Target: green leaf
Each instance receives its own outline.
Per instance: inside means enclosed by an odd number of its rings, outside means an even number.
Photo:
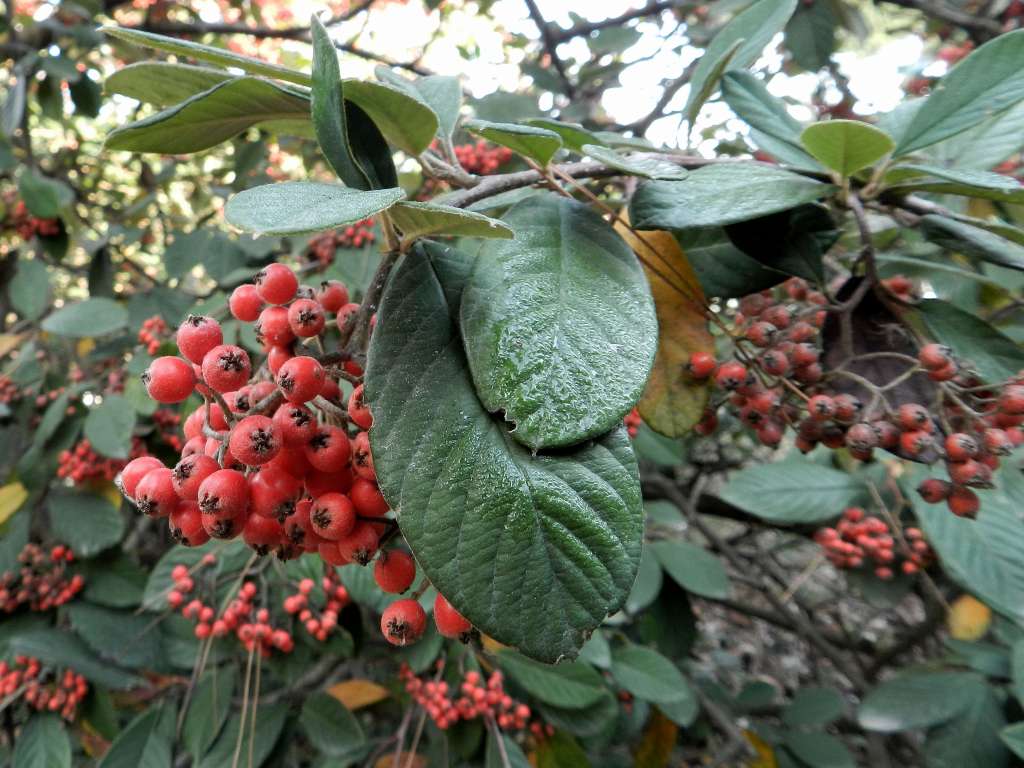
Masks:
[[[1014,643],[1011,650],[1011,673],[1012,683],[1011,690],[1013,694],[1019,702],[1024,702],[1024,637]]]
[[[997,472],[997,490],[980,492],[982,503],[978,517],[974,521],[955,517],[946,510],[925,505],[914,492],[908,495],[914,502],[918,520],[947,573],[964,587],[993,608],[1019,622],[1024,620],[1024,552],[1018,544],[1024,536],[1024,525],[1018,513],[1024,504],[1024,475],[1015,470]],[[928,475],[921,469],[908,482],[908,491]]]
[[[71,768],[71,746],[67,728],[58,715],[49,713],[37,713],[29,717],[14,744],[12,767],[21,768]]]
[[[611,675],[619,685],[639,699],[659,703],[672,703],[697,698],[687,681],[673,662],[653,649],[643,646],[629,643],[613,648],[612,654]]]
[[[136,607],[140,603],[148,573],[127,556],[119,553],[114,559],[106,558],[91,560],[84,564],[85,586],[83,597],[93,603],[117,608]]]
[[[160,707],[153,707],[139,715],[119,734],[99,763],[97,768],[169,768],[172,764],[172,745],[170,740],[161,728],[162,711]]]
[[[938,725],[951,719],[961,713],[970,703],[970,692],[985,686],[984,678],[972,672],[927,672],[913,671],[900,673],[877,686],[865,696],[859,708],[857,718],[860,725],[866,730],[890,733]]]
[[[109,94],[119,94],[142,102],[164,107],[176,104],[208,90],[219,84],[237,77],[227,71],[206,67],[157,61],[143,61],[120,68],[105,79],[104,91]]]
[[[949,169],[936,166],[917,164],[896,166],[885,175],[886,184],[892,184],[891,191],[895,193],[922,191],[940,194],[950,194],[1015,203],[1024,203],[1024,189],[1015,177],[986,171]]]
[[[939,300],[926,300],[919,303],[917,309],[929,331],[936,340],[952,348],[954,352],[991,383],[1001,382],[1017,374],[1024,366],[1024,352],[1019,345],[983,320],[951,303]]]
[[[142,47],[160,50],[228,67],[238,68],[250,74],[260,75],[301,85],[309,86],[312,82],[310,76],[304,73],[257,59],[233,53],[224,49],[134,29],[106,26],[99,30],[110,36]]]
[[[167,609],[166,595],[173,587],[171,572],[176,565],[181,564],[189,568],[197,565],[203,556],[215,548],[214,541],[200,547],[174,546],[165,553],[151,570],[142,598],[142,605],[144,609],[151,611],[161,611]]]
[[[506,123],[497,123],[481,120],[469,120],[462,126],[472,134],[509,148],[518,153],[532,159],[542,166],[546,166],[553,156],[562,147],[562,140],[559,134],[549,129]]]
[[[218,84],[177,104],[136,122],[113,130],[107,135],[104,145],[106,149],[167,154],[189,154],[213,147],[256,125],[263,125],[269,128],[285,126],[287,132],[303,134],[308,130],[301,125],[308,120],[309,102],[302,96],[280,85],[256,77],[237,77]]]
[[[378,66],[375,71],[379,79],[411,96],[424,102],[434,113],[438,123],[436,133],[439,137],[450,140],[458,123],[462,104],[462,91],[460,81],[455,77],[431,75],[410,80],[386,67]],[[418,154],[423,149],[413,152]]]
[[[539,745],[536,751],[536,762],[537,768],[591,768],[591,764],[585,751],[581,748],[576,740],[567,734],[557,731],[552,737],[544,739]]]
[[[23,319],[32,322],[38,320],[51,304],[49,274],[45,264],[40,260],[19,258],[16,272],[7,289],[7,293],[12,307]]]
[[[736,247],[721,228],[701,228],[681,231],[674,233],[697,276],[705,295],[724,299],[742,297],[779,284],[788,278],[787,274],[765,266]]]
[[[705,90],[705,83],[713,77],[720,61],[740,42],[732,55],[731,64],[732,69],[744,69],[754,62],[776,34],[782,30],[797,6],[797,0],[758,0],[734,16],[713,38],[700,59],[690,79],[690,95],[683,112],[689,115]]]
[[[717,226],[738,222],[786,210],[826,197],[834,191],[835,187],[774,167],[750,162],[736,162],[707,166],[691,173],[684,181],[655,181],[642,183],[631,201],[631,220],[637,229],[682,229]]]
[[[656,350],[657,326],[651,294],[641,267],[629,247],[599,215],[583,203],[552,196],[538,196],[514,206],[503,219],[516,233],[515,241],[489,241],[481,249],[463,295],[460,317],[465,347],[477,394],[490,413],[503,412],[505,420],[516,427],[510,434],[522,444],[534,449],[574,444],[612,429],[634,405],[644,389]]]
[[[987,230],[935,214],[930,214],[922,217],[919,225],[921,233],[927,240],[950,250],[1013,269],[1024,270],[1024,245],[1017,244]]]
[[[596,703],[583,708],[566,709],[540,703],[538,707],[541,717],[555,728],[585,739],[593,739],[613,728],[620,711],[617,699],[610,690],[606,689]]]
[[[119,542],[124,532],[124,520],[118,509],[105,497],[63,488],[52,491],[48,498],[49,517],[53,533],[57,538],[73,547],[76,554],[82,557],[90,557]]]
[[[625,608],[631,614],[639,613],[656,599],[662,587],[662,568],[657,558],[649,546],[645,546],[642,551],[637,578],[628,597]]]
[[[243,725],[239,715],[232,716],[205,757],[196,763],[196,768],[223,768],[232,764],[236,749],[240,727],[243,733],[242,740],[242,752],[247,766],[250,762],[248,756],[252,755],[251,763],[254,767],[262,765],[274,748],[280,736],[289,713],[289,708],[284,706],[265,706],[257,709],[254,724],[250,717],[246,717]]]
[[[959,169],[969,170],[990,170],[1018,152],[1021,146],[1020,136],[1024,131],[1024,100],[1014,106],[986,119],[975,127],[943,141],[934,147],[933,152],[944,160],[943,164]]]
[[[1024,55],[1024,30],[1017,30],[997,37],[971,53],[945,75],[914,116],[899,139],[894,153],[897,157],[909,154],[973,127],[990,117],[1024,100],[1024,69],[1019,65]]]
[[[836,32],[839,22],[831,2],[815,2],[811,4],[800,3],[786,26],[784,45],[799,66],[813,73],[828,65],[836,47]]]
[[[337,699],[325,693],[317,693],[305,700],[299,720],[310,742],[322,753],[329,756],[340,757],[350,753],[365,743],[365,737],[361,727],[350,711]]]
[[[19,177],[18,190],[21,199],[30,213],[37,217],[45,219],[53,219],[58,217],[62,209],[71,204],[74,198],[71,189],[61,182],[41,175],[26,168]]]
[[[821,283],[824,279],[823,258],[841,234],[827,207],[812,202],[788,210],[725,226],[725,231],[730,240],[747,255],[769,268],[790,275],[800,277],[813,283]]]
[[[111,299],[100,297],[87,299],[83,301],[66,305],[44,319],[41,324],[43,330],[56,335],[74,338],[79,338],[101,336],[122,329],[127,325],[128,315],[123,305]]]
[[[682,167],[654,155],[646,154],[639,154],[623,155],[607,147],[590,144],[586,144],[582,148],[583,154],[597,161],[628,174],[651,179],[681,180],[687,176],[688,172]]]
[[[123,690],[142,684],[141,679],[95,656],[80,639],[64,630],[54,628],[35,630],[19,634],[10,641],[10,651],[38,658],[44,662],[61,667],[70,667],[94,683],[114,689]]]
[[[99,454],[112,458],[124,459],[128,457],[131,449],[132,437],[136,419],[134,411],[122,395],[110,394],[105,396],[101,404],[90,410],[84,425],[84,435]]]
[[[805,764],[814,768],[856,768],[857,764],[853,756],[840,740],[826,733],[814,732],[791,732],[786,734],[784,744],[793,754]]]
[[[565,148],[582,154],[585,145],[604,146],[605,142],[600,139],[596,134],[575,123],[570,123],[543,117],[526,119],[525,124],[533,127],[551,131],[559,135]]]
[[[820,162],[846,178],[859,171],[873,165],[891,152],[895,145],[891,137],[883,131],[865,122],[853,120],[830,120],[808,126],[801,134],[801,142],[807,151]]]
[[[370,434],[381,489],[393,509],[399,510],[401,529],[429,580],[480,630],[534,658],[552,662],[575,654],[586,635],[623,604],[636,574],[643,530],[636,462],[621,428],[580,447],[547,455],[531,453],[514,440],[504,424],[492,418],[476,397],[454,319],[470,263],[463,254],[433,245],[417,247],[401,264],[385,293],[368,358],[365,393],[375,419]]]
[[[924,747],[925,762],[931,768],[962,768],[966,766],[983,766],[987,768],[1003,768],[1009,764],[1009,753],[1000,737],[1000,732],[1005,725],[1002,705],[990,686],[981,685],[959,694],[967,698],[967,706],[962,715],[930,732]]]
[[[1024,758],[1024,722],[1018,722],[1004,728],[1000,733],[1000,737],[1005,745],[1019,758]]]
[[[581,662],[563,662],[553,666],[539,663],[514,652],[503,650],[498,655],[500,668],[529,694],[540,701],[555,707],[567,709],[583,709],[599,701],[605,694],[606,690],[601,675],[590,666]]]
[[[647,545],[662,567],[676,583],[689,592],[713,599],[724,599],[729,597],[731,590],[728,576],[722,563],[717,557],[702,547],[685,541],[665,541],[654,542]]]
[[[531,768],[531,764],[520,746],[510,737],[495,730],[488,732],[487,744],[485,757],[484,768]],[[497,738],[502,739],[503,750],[498,746]]]
[[[404,191],[398,188],[365,191],[336,184],[297,181],[263,185],[242,191],[230,198],[225,208],[225,218],[230,224],[241,229],[263,235],[290,235],[318,232],[348,225],[369,217],[389,208],[405,196]]]
[[[388,212],[395,226],[401,231],[404,239],[410,241],[418,238],[442,235],[446,236],[475,237],[507,239],[514,237],[513,231],[502,221],[480,214],[454,207],[425,202],[397,202]]]
[[[749,467],[734,473],[720,495],[723,500],[740,508],[758,518],[778,523],[817,524],[836,518],[844,508],[858,504],[866,498],[866,488],[862,481],[846,473],[817,464],[806,459],[794,457],[780,462]]]
[[[836,688],[826,687],[810,686],[800,688],[782,714],[782,720],[787,726],[821,728],[842,717],[846,708],[842,695]]]
[[[821,165],[805,151],[800,139],[804,126],[789,114],[784,102],[770,93],[763,81],[746,71],[733,71],[725,74],[722,79],[722,96],[727,105],[758,134],[757,138],[768,137],[774,142],[755,142],[785,164],[804,169],[819,170]],[[783,151],[777,150],[776,142],[784,147]]]
[[[730,45],[728,49],[721,52],[714,64],[700,84],[698,91],[691,90],[690,96],[688,100],[685,115],[692,134],[697,118],[702,108],[718,87],[723,74],[729,69],[733,59],[743,44],[743,39],[737,39]],[[691,89],[695,88],[691,83]]]
[[[222,667],[212,667],[200,677],[183,724],[181,741],[197,763],[213,743],[224,724],[231,710],[232,696],[236,686],[237,672],[234,666],[229,665]]]
[[[348,105],[346,112],[351,112],[351,106],[355,105],[367,115],[383,136],[400,149],[412,155],[418,155],[429,147],[439,129],[439,118],[425,92],[410,94],[389,85],[368,81],[346,78],[341,81],[344,98]],[[421,78],[427,80],[455,81],[455,88],[461,99],[461,90],[454,78],[438,77]]]
[[[150,616],[106,608],[79,601],[68,606],[68,615],[73,629],[96,654],[128,668],[156,668],[162,663],[162,649],[159,629]]]

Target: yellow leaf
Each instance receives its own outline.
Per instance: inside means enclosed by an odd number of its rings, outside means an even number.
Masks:
[[[508,647],[486,635],[482,635],[481,638],[482,645],[485,651],[489,653],[495,654]]]
[[[19,347],[21,342],[25,338],[25,334],[0,334],[0,357],[2,357],[13,350]]]
[[[375,704],[389,697],[391,692],[386,688],[372,681],[365,679],[353,679],[340,682],[330,687],[327,692],[342,703],[350,710],[354,710]]]
[[[947,623],[950,634],[954,639],[966,641],[976,641],[982,638],[987,632],[991,623],[992,613],[989,607],[972,596],[964,595],[954,601],[951,605],[947,617]]]
[[[635,758],[634,765],[638,768],[665,768],[669,763],[675,746],[679,731],[679,727],[667,718],[658,710],[654,709],[634,754]]]
[[[404,768],[427,768],[428,762],[426,758],[422,756],[412,752],[403,751],[399,758],[398,764]],[[374,764],[374,768],[391,768],[395,765],[393,751],[380,757]]]
[[[754,733],[750,731],[744,731],[745,738],[757,753],[757,757],[751,760],[746,763],[746,768],[777,768],[777,761],[774,754],[773,748]]]
[[[644,231],[639,235],[620,222],[615,228],[636,253],[642,264],[650,285],[659,325],[659,343],[651,375],[637,407],[645,422],[655,430],[669,437],[680,437],[688,433],[700,419],[709,399],[710,386],[708,382],[694,380],[686,371],[685,366],[693,352],[702,351],[714,354],[714,342],[709,330],[705,308],[706,300],[697,278],[682,249],[672,234],[665,231]]]
[[[94,339],[86,337],[79,340],[76,345],[76,354],[80,357],[86,357],[95,347],[95,343]]]
[[[0,488],[0,525],[3,525],[22,505],[28,497],[28,493],[24,486],[19,482],[14,482]]]

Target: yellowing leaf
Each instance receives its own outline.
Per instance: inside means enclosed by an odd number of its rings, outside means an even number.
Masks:
[[[650,718],[635,752],[635,758],[634,765],[638,768],[665,768],[669,763],[678,737],[679,727],[663,715],[659,710],[655,709]]]
[[[615,228],[636,253],[644,268],[655,304],[659,328],[659,343],[651,374],[637,407],[645,422],[655,430],[669,437],[680,437],[688,433],[699,420],[708,402],[710,387],[708,381],[698,381],[689,376],[685,368],[691,354],[698,351],[714,353],[714,342],[709,330],[705,311],[706,301],[698,280],[682,249],[672,234],[665,231],[644,231],[638,234],[619,222]]]
[[[427,768],[428,762],[426,758],[413,752],[403,751],[399,757],[398,764],[404,768]],[[381,757],[374,763],[374,768],[392,768],[395,764],[393,752],[389,752]]]
[[[90,353],[95,347],[95,343],[94,339],[90,337],[86,337],[79,340],[76,344],[76,354],[80,357],[84,357]]]
[[[951,604],[947,617],[947,623],[950,634],[954,639],[965,641],[976,641],[982,638],[987,632],[991,623],[992,613],[989,607],[970,595],[963,595]]]
[[[483,648],[489,653],[497,653],[507,647],[506,646],[487,635],[482,635],[481,640]]]
[[[0,488],[0,525],[2,525],[18,510],[28,497],[28,493],[24,486],[19,482],[14,482]]]
[[[0,334],[0,358],[18,347],[25,336],[24,334]]]
[[[375,704],[389,697],[391,692],[386,688],[372,681],[365,679],[353,679],[340,682],[330,687],[327,692],[343,704],[350,710],[354,710]]]
[[[751,731],[744,731],[744,735],[749,744],[754,748],[757,756],[746,763],[746,768],[777,768],[777,762],[774,753],[773,748],[767,743]]]

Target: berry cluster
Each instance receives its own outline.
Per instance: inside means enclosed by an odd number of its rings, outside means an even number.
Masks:
[[[69,479],[76,485],[99,480],[113,480],[126,464],[126,460],[104,457],[96,452],[89,441],[83,438],[70,450],[60,451],[57,477],[64,479]],[[131,456],[132,458],[145,454],[145,448],[141,440],[133,437]]]
[[[787,428],[796,429],[795,445],[805,453],[820,444],[832,449],[846,448],[854,459],[869,461],[877,448],[906,459],[930,464],[943,459],[951,481],[928,480],[920,490],[928,502],[946,501],[952,513],[973,518],[980,503],[972,488],[988,486],[1002,456],[1024,441],[1024,372],[1012,381],[989,386],[972,370],[969,362],[955,358],[948,348],[932,343],[918,348],[916,356],[895,352],[880,353],[900,366],[890,381],[872,381],[849,371],[850,360],[826,372],[821,363],[820,329],[824,323],[828,301],[822,293],[810,290],[802,280],[790,279],[780,291],[767,291],[743,298],[728,332],[733,342],[733,358],[720,363],[706,352],[692,353],[686,370],[694,380],[711,380],[721,392],[695,428],[702,435],[716,430],[718,407],[732,408],[742,423],[753,429],[762,445],[778,446]],[[935,402],[891,404],[886,393],[914,376],[936,389]],[[867,404],[848,392],[838,391],[849,379],[872,396]],[[914,295],[913,287],[900,281],[885,286],[910,298]]]
[[[510,148],[502,146],[492,146],[482,140],[478,140],[477,142],[454,146],[455,156],[460,165],[469,173],[477,175],[488,175],[496,173],[501,167],[512,159],[513,154]]]
[[[168,327],[163,318],[159,315],[154,315],[147,319],[143,322],[138,335],[138,339],[141,344],[145,345],[148,354],[153,355],[158,351],[160,346],[168,337]]]
[[[88,686],[85,677],[68,667],[61,673],[57,669],[46,667],[36,658],[19,655],[10,663],[0,660],[0,697],[7,706],[20,697],[28,707],[40,711],[56,712],[69,722],[74,720],[78,706],[88,693]]]
[[[933,552],[918,528],[909,527],[904,530],[904,538],[899,549],[895,538],[888,524],[880,518],[866,515],[865,511],[857,506],[846,509],[836,527],[827,527],[817,530],[814,540],[821,546],[830,562],[838,569],[856,569],[865,566],[873,566],[875,575],[882,580],[892,579],[896,568],[908,575],[916,573],[927,566],[933,560]]]
[[[173,410],[165,408],[155,410],[151,417],[157,438],[173,450],[180,453],[184,447],[184,442],[179,432],[182,420],[180,414]]]
[[[399,673],[407,691],[418,705],[422,707],[439,729],[446,730],[458,722],[481,718],[492,719],[502,730],[524,730],[528,725],[537,726],[538,734],[551,733],[538,722],[530,724],[531,711],[528,706],[515,700],[504,691],[502,673],[498,670],[493,671],[486,682],[478,672],[470,671],[465,674],[455,693],[445,680],[425,680],[417,677],[404,662]],[[443,660],[437,663],[439,677],[444,668]]]
[[[7,613],[11,613],[26,605],[30,611],[44,611],[68,603],[84,586],[84,578],[79,574],[69,575],[67,565],[75,560],[71,549],[63,545],[56,545],[48,553],[36,544],[27,543],[16,558],[19,564],[18,570],[0,573],[0,609]]]
[[[5,404],[9,404],[19,399],[21,395],[21,391],[8,375],[0,375],[0,403]]]
[[[374,223],[372,218],[367,218],[359,221],[340,230],[324,233],[313,238],[309,241],[306,252],[307,258],[311,261],[315,260],[322,266],[326,267],[333,262],[337,249],[360,248],[367,244],[375,243],[376,236],[373,227]]]
[[[340,612],[350,601],[348,590],[341,584],[336,569],[328,568],[321,581],[324,599],[322,608],[311,602],[315,584],[312,579],[307,578],[300,581],[295,592],[284,599],[283,606],[286,613],[296,616],[308,634],[318,641],[323,642],[336,630]]]
[[[37,235],[43,237],[53,237],[60,234],[60,223],[58,219],[44,219],[33,216],[28,210],[23,201],[18,201],[10,215],[9,225],[13,227],[21,239],[27,242]]]
[[[627,432],[630,438],[634,438],[637,434],[640,426],[642,422],[642,418],[636,408],[633,408],[624,418],[624,425],[626,426]]]

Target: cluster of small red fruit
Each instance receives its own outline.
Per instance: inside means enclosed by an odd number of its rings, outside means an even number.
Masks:
[[[21,391],[9,376],[5,375],[0,375],[0,403],[5,404],[9,404],[14,402],[19,399],[21,395]]]
[[[855,459],[869,460],[877,448],[911,460],[930,464],[943,458],[951,481],[929,480],[920,488],[922,497],[929,502],[945,501],[954,515],[975,517],[980,503],[974,487],[991,487],[992,474],[1002,457],[1024,441],[1024,378],[990,386],[945,347],[934,343],[923,345],[915,356],[886,353],[902,360],[906,367],[895,376],[899,381],[914,375],[924,375],[938,386],[942,412],[934,413],[921,403],[905,403],[890,410],[884,392],[894,382],[873,382],[878,394],[867,407],[855,396],[833,390],[832,381],[844,376],[844,371],[825,372],[819,360],[822,353],[818,340],[827,301],[822,293],[809,290],[804,280],[788,280],[780,294],[770,290],[743,298],[732,326],[733,358],[720,364],[711,353],[692,353],[686,368],[695,380],[710,380],[728,395],[718,397],[695,428],[699,434],[710,434],[718,427],[717,411],[722,405],[731,408],[765,446],[777,447],[788,427],[796,429],[795,446],[806,453],[820,444],[832,449],[846,448]]]
[[[0,697],[6,707],[20,697],[27,706],[39,711],[46,711],[58,713],[69,722],[74,720],[78,706],[88,693],[88,685],[85,677],[66,667],[63,672],[45,666],[36,658],[18,654],[11,663],[0,661]]]
[[[501,730],[523,730],[529,725],[535,736],[551,735],[554,730],[537,721],[530,723],[531,711],[527,705],[517,701],[506,693],[503,686],[503,676],[500,670],[493,671],[485,682],[478,671],[467,671],[458,687],[457,697],[447,682],[440,679],[422,679],[414,674],[407,664],[403,663],[399,675],[412,699],[422,707],[438,728],[444,730],[459,722],[482,718],[493,720]],[[438,660],[437,665],[438,678],[444,671],[444,661]]]
[[[467,172],[477,175],[487,175],[495,173],[503,165],[509,162],[513,156],[512,150],[507,147],[489,145],[485,140],[478,140],[477,142],[454,146],[455,156],[459,163]]]
[[[376,236],[373,229],[374,221],[371,217],[359,221],[342,229],[324,233],[313,238],[308,243],[306,252],[308,259],[317,261],[322,266],[327,266],[333,262],[336,250],[346,248],[360,248],[367,244],[375,242]]]
[[[83,438],[70,450],[64,450],[59,453],[58,478],[69,479],[77,485],[94,481],[113,480],[126,465],[127,460],[109,458],[96,453],[89,440]],[[145,454],[145,446],[139,438],[132,439],[131,459]]]
[[[161,345],[169,336],[169,329],[163,318],[159,315],[155,315],[148,318],[143,322],[138,334],[138,339],[140,343],[144,345],[149,355],[155,355]]]
[[[861,507],[851,507],[846,509],[835,527],[823,527],[816,532],[815,539],[833,566],[840,569],[856,569],[866,565],[874,567],[874,573],[879,579],[888,580],[893,578],[896,568],[909,576],[925,568],[932,562],[934,554],[918,528],[908,527],[903,532],[903,539],[899,548],[890,526],[881,518],[867,515]]]
[[[84,586],[84,578],[79,574],[69,575],[67,565],[75,560],[72,550],[64,545],[53,546],[48,553],[34,543],[27,543],[16,558],[19,564],[18,570],[7,571],[0,575],[0,609],[9,614],[26,605],[30,611],[46,611],[70,601]]]
[[[36,217],[31,214],[23,201],[18,201],[9,215],[6,225],[16,230],[19,237],[26,242],[36,236],[47,237],[53,237],[60,234],[60,223],[58,219],[45,219]]]
[[[625,416],[623,421],[629,437],[632,438],[636,437],[643,419],[635,407]]]

